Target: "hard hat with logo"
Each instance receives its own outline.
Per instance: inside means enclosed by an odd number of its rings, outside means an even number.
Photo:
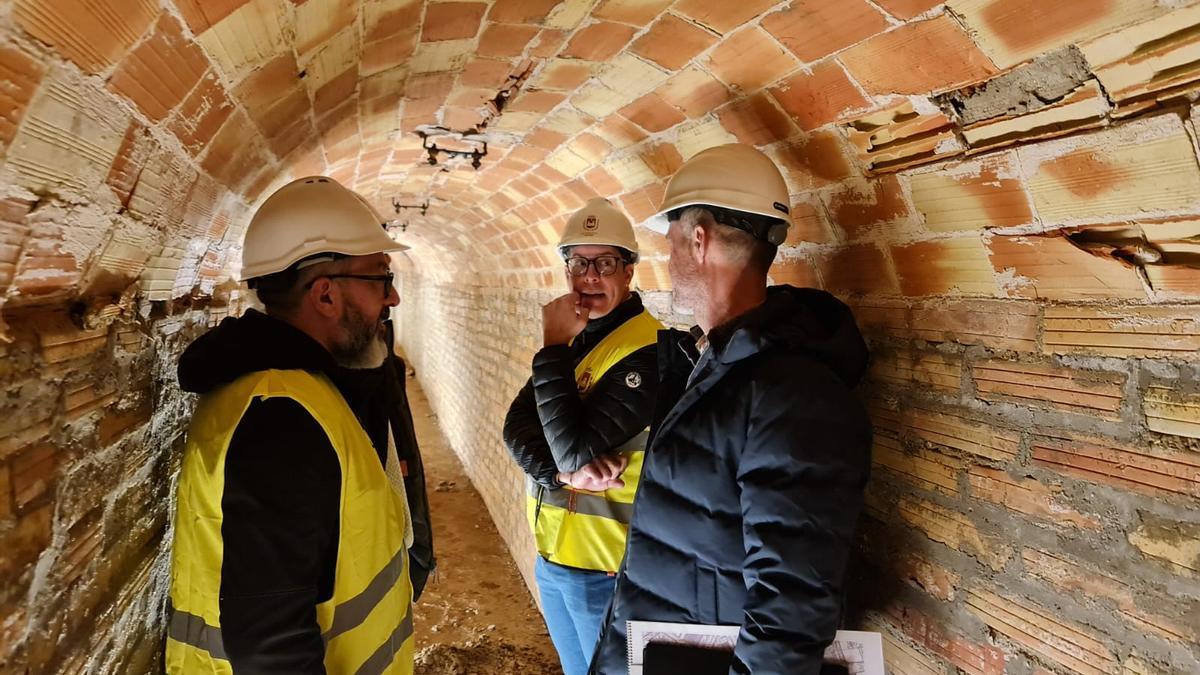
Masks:
[[[784,241],[791,221],[789,192],[783,176],[772,160],[753,146],[734,143],[706,149],[686,161],[668,183],[663,202],[657,214],[645,224],[648,228],[664,234],[668,227],[668,213],[692,206],[711,206],[760,217],[743,218],[736,215],[728,219],[717,218],[718,222],[745,230],[751,234],[776,246]]]
[[[583,245],[609,245],[627,250],[631,255],[631,262],[637,263],[638,257],[638,246],[631,221],[607,199],[597,197],[590,200],[569,219],[557,247],[560,254],[565,257],[568,247]]]
[[[243,265],[240,276],[243,281],[283,271],[299,261],[317,254],[326,253],[356,256],[403,250],[409,248],[392,239],[383,228],[384,220],[361,196],[328,177],[312,176],[293,181],[278,189],[259,206],[246,229],[243,251]]]

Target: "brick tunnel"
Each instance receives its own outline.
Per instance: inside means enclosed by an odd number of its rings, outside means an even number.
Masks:
[[[872,364],[861,393],[875,425],[872,476],[850,572],[846,627],[880,632],[890,674],[1200,673],[1200,172],[1195,107],[1200,96],[1200,6],[1188,0],[563,0],[12,0],[0,3],[0,454],[0,673],[161,671],[173,489],[195,396],[180,392],[174,366],[188,342],[251,302],[238,278],[244,229],[258,203],[292,178],[325,174],[362,194],[390,219],[389,233],[412,248],[393,257],[402,303],[395,312],[398,340],[453,452],[530,589],[535,551],[524,513],[522,475],[502,444],[500,423],[540,344],[540,306],[564,291],[562,265],[553,247],[568,216],[595,195],[609,198],[638,223],[655,213],[672,173],[701,150],[733,141],[762,148],[785,173],[796,221],[769,274],[772,283],[823,288],[848,302],[870,344]],[[635,287],[663,323],[686,327],[689,317],[673,315],[665,240],[640,226]]]

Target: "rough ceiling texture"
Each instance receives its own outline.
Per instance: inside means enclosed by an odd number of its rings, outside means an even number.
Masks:
[[[1145,139],[1184,153],[1185,125],[1169,120],[1097,140],[1100,152],[1065,143],[1034,153],[999,152],[946,173],[866,180],[870,176],[1107,124],[1119,117],[1141,113],[1193,82],[1196,69],[1188,60],[1198,13],[1156,0],[1045,3],[1031,0],[798,0],[794,2],[680,0],[496,0],[489,2],[421,2],[414,0],[18,0],[0,5],[6,16],[0,66],[6,75],[0,133],[10,222],[22,226],[33,202],[58,195],[68,212],[42,215],[78,225],[65,232],[12,233],[0,258],[0,286],[15,305],[75,294],[89,296],[125,289],[134,279],[150,300],[211,291],[238,266],[238,240],[254,202],[287,179],[324,172],[363,192],[391,217],[424,273],[532,287],[555,279],[552,243],[566,215],[596,193],[615,199],[638,221],[654,209],[667,179],[681,162],[705,147],[736,140],[761,146],[785,168],[799,214],[791,266],[780,266],[781,278],[805,279],[837,290],[1045,297],[1064,285],[1069,293],[1138,297],[1185,288],[1194,274],[1157,268],[1151,289],[1115,260],[1087,256],[1065,241],[1042,242],[1038,260],[979,235],[985,225],[1020,234],[1060,225],[1071,202],[1089,201],[1096,220],[1195,211],[1200,181],[1194,166],[1152,187],[1131,185],[1109,200],[1091,198],[1121,166],[1170,162],[1139,146]],[[639,277],[647,289],[667,284],[658,238],[642,236],[649,258]],[[440,154],[432,167],[418,130],[440,134],[429,141],[456,150],[488,149],[477,171],[466,158]],[[1087,282],[1040,270],[1072,257],[1108,270]],[[1196,232],[1192,224],[1145,234],[1176,241]],[[855,269],[868,262],[887,272],[857,280]],[[942,260],[940,272],[921,263],[927,257]]]

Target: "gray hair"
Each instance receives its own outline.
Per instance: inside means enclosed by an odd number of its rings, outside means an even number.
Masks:
[[[295,265],[283,271],[254,279],[251,288],[258,301],[269,314],[288,316],[298,309],[309,286],[314,280],[324,275],[342,273],[348,270],[349,258],[338,258],[305,265]]]
[[[765,275],[773,262],[777,248],[767,242],[760,240],[744,230],[718,223],[711,212],[703,206],[693,206],[684,208],[678,220],[688,235],[698,226],[705,230],[727,253],[734,262],[751,268]]]

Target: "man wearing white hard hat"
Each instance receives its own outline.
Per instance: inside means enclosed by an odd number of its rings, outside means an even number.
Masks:
[[[545,620],[566,675],[585,675],[625,547],[626,532],[636,491],[657,384],[656,337],[662,325],[646,311],[638,294],[629,289],[639,249],[629,219],[604,198],[593,199],[569,219],[557,248],[565,261],[566,280],[571,291],[543,307],[543,347],[534,355],[531,377],[511,405],[504,423],[504,441],[527,476],[527,509],[538,552],[535,569]]]
[[[692,313],[698,325],[690,333],[671,331],[659,340],[661,382],[626,555],[591,672],[606,675],[627,673],[627,621],[642,621],[741,626],[734,651],[690,650],[668,645],[650,645],[642,656],[646,675],[669,672],[815,675],[840,622],[844,573],[869,469],[871,430],[867,414],[852,390],[867,369],[867,349],[848,307],[822,290],[766,285],[769,267],[790,226],[789,194],[784,179],[770,159],[751,146],[735,144],[706,149],[686,162],[669,182],[655,227],[668,236],[675,308]]]
[[[181,388],[201,394],[189,430],[178,487],[172,563],[166,665],[168,673],[413,673],[413,650],[409,553],[412,525],[397,453],[379,450],[332,379],[339,369],[379,368],[390,353],[384,322],[397,300],[387,253],[405,249],[386,234],[380,216],[358,195],[326,177],[308,177],[287,184],[262,202],[246,229],[242,275],[266,309],[227,319],[187,348],[178,367]]]

